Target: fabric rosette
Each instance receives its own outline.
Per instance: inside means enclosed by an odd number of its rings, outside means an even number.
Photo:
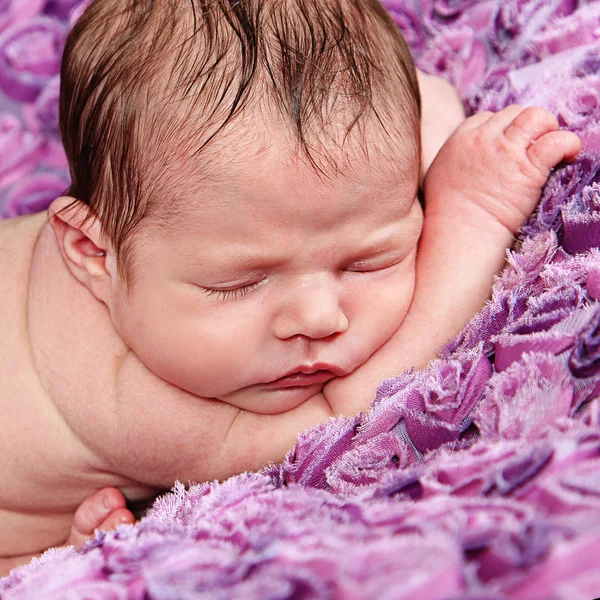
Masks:
[[[49,15],[54,16],[60,19],[67,20],[73,13],[77,9],[82,5],[89,4],[89,1],[81,0],[47,0],[44,12]]]
[[[37,173],[21,180],[10,189],[7,195],[3,211],[3,216],[8,218],[28,214],[32,214],[46,209],[53,200],[62,194],[69,185],[69,181],[67,177],[51,173]]]
[[[60,76],[57,75],[51,79],[38,96],[34,103],[22,106],[22,113],[26,127],[30,130],[43,135],[48,139],[58,139],[59,135],[58,126],[60,84]]]
[[[562,243],[565,250],[572,254],[586,251],[591,248],[600,246],[600,187],[596,182],[585,188],[582,193],[562,209],[563,233]]]
[[[591,60],[584,60],[581,62],[582,70],[594,69],[593,73],[580,79],[566,91],[564,98],[557,101],[557,114],[560,122],[573,130],[584,130],[591,120],[597,122],[600,118],[600,78],[597,74],[600,70],[600,64],[592,64]],[[594,55],[599,63],[600,43],[599,39],[598,49]]]
[[[482,41],[473,37],[469,26],[465,25],[456,29],[440,31],[436,39],[436,44],[428,47],[422,54],[422,61],[439,66],[439,71],[444,71],[445,77],[454,84],[462,95],[466,95],[474,90],[477,83],[481,80],[488,66],[488,50]]]
[[[329,486],[326,477],[326,470],[338,461],[343,454],[353,447],[353,441],[359,421],[359,416],[349,418],[341,417],[330,419],[326,422],[315,427],[313,431],[318,431],[319,435],[308,435],[304,432],[299,434],[297,443],[287,455],[283,463],[279,466],[268,469],[270,475],[279,485],[300,484],[307,487],[325,489]]]
[[[492,440],[507,439],[511,440],[522,439],[532,440],[542,437],[557,420],[570,414],[574,395],[573,379],[565,360],[560,357],[550,356],[544,352],[537,353],[532,352],[523,355],[519,361],[512,364],[504,371],[495,375],[490,382],[490,386],[476,410],[473,419],[483,440]]]
[[[532,505],[544,518],[552,518],[560,530],[564,531],[567,536],[579,535],[587,529],[579,518],[594,514],[597,522],[600,515],[600,483],[597,475],[600,470],[600,435],[596,428],[586,427],[578,423],[569,422],[568,426],[553,428],[543,442],[545,446],[553,449],[548,461],[535,477],[515,491],[515,497],[522,502]]]
[[[558,257],[557,239],[554,232],[546,232],[525,240],[520,253],[508,252],[508,265],[494,286],[491,300],[481,310],[465,327],[463,331],[440,351],[442,357],[449,358],[457,353],[471,351],[483,341],[484,352],[490,356],[494,350],[493,338],[517,324],[527,312],[531,304],[531,299],[542,294],[548,287],[545,275],[549,264]]]
[[[451,496],[467,498],[506,496],[518,489],[534,478],[545,466],[552,456],[552,448],[547,442],[539,441],[533,444],[506,440],[491,444],[481,440],[463,452],[442,451],[426,464],[420,479],[423,497]]]
[[[459,542],[465,561],[470,563],[471,571],[475,576],[479,584],[493,582],[502,578],[514,571],[524,569],[533,564],[548,550],[551,539],[551,530],[536,514],[534,509],[508,498],[470,498],[466,499],[448,498],[436,498],[414,507],[412,518],[405,519],[403,527],[416,526],[418,521],[428,524],[423,529],[445,530]]]
[[[446,362],[434,361],[427,369],[415,374],[408,374],[388,380],[380,386],[374,406],[361,425],[357,441],[361,441],[382,433],[392,431],[404,439],[412,449],[416,458],[447,443],[458,441],[469,426],[472,411],[480,399],[492,373],[491,364],[483,352],[481,343],[476,349]]]
[[[581,535],[571,540],[555,545],[544,559],[537,565],[523,573],[516,571],[507,575],[502,590],[508,598],[515,600],[530,600],[534,598],[554,598],[558,599],[585,598],[598,598],[598,567],[597,550],[600,543],[600,532],[586,533],[582,527]],[[589,522],[589,516],[584,520]]]
[[[562,0],[553,4],[538,0],[535,4],[537,4],[538,21],[551,16],[554,21],[551,27],[540,27],[529,41],[527,51],[532,56],[542,59],[550,55],[556,55],[576,47],[584,47],[589,46],[600,40],[600,30],[596,27],[590,26],[591,23],[598,23],[600,19],[600,4],[593,2],[580,6],[576,12],[569,14],[570,0]],[[533,14],[528,20],[529,15],[524,11],[520,16],[525,31],[532,27]]]
[[[407,442],[394,431],[386,433],[381,433],[360,443],[353,448],[347,451],[326,470],[326,479],[329,490],[339,496],[344,497],[360,496],[364,498],[370,495],[374,497],[390,495],[391,490],[398,495],[402,489],[409,487],[411,483],[415,481],[414,472],[409,467],[414,461],[414,452]]]
[[[403,0],[388,0],[386,3],[386,8],[391,15],[401,31],[414,56],[420,54],[424,48],[426,36],[424,34],[425,23],[427,22],[427,14],[429,11],[429,7],[424,6],[427,2],[414,3]]]
[[[0,0],[0,32],[6,29],[15,23],[27,21],[40,14],[46,3],[46,0]]]
[[[526,313],[507,332],[497,336],[493,339],[495,351],[495,366],[497,371],[504,371],[511,365],[520,360],[523,355],[529,352],[544,352],[557,356],[573,347],[581,333],[594,317],[594,307],[580,308],[584,298],[581,289],[574,285],[563,290],[555,290],[553,294],[545,296],[549,298],[554,295],[554,300],[547,304],[548,312],[543,312],[543,302],[533,302]]]
[[[5,188],[32,171],[37,167],[44,153],[44,146],[43,139],[38,135],[25,131],[16,117],[9,114],[2,114],[0,118],[0,188]]]
[[[569,359],[569,366],[576,377],[585,378],[597,375],[600,371],[600,305],[594,306],[592,318],[587,325],[580,333],[574,343]]]
[[[52,78],[59,73],[62,53],[66,36],[66,28],[61,22],[42,15],[27,21],[18,23],[5,30],[0,36],[0,88],[8,97],[21,102],[34,102],[41,91]]]

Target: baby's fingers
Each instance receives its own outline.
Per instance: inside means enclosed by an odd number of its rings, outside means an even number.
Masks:
[[[580,138],[574,133],[569,131],[560,130],[547,133],[538,138],[527,150],[527,155],[532,164],[542,172],[547,172],[560,162],[573,160],[581,150],[582,146]]]
[[[479,127],[489,121],[493,117],[495,113],[488,111],[482,111],[475,114],[469,117],[460,125],[459,129],[462,131],[466,131],[478,128]]]
[[[522,109],[506,127],[504,133],[508,140],[520,146],[526,148],[532,143],[536,141],[546,134],[555,131],[559,130],[559,124],[557,119],[553,114],[546,110],[539,107],[530,107]]]

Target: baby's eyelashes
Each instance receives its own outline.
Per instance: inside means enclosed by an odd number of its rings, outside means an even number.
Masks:
[[[402,264],[410,253],[406,248],[401,251],[396,251],[368,257],[343,264],[328,271],[324,271],[337,278],[346,274],[356,275],[379,272],[394,268]],[[208,285],[196,283],[191,284],[196,288],[200,289],[204,295],[225,301],[234,301],[243,299],[268,283],[271,278],[266,273],[254,278]],[[275,279],[291,283],[285,273],[278,273]]]
[[[199,288],[206,296],[213,297],[223,300],[238,300],[243,298],[268,282],[268,277],[265,276],[258,280],[247,282],[226,285],[212,286],[193,284],[195,288]],[[360,274],[378,272],[393,268],[401,264],[407,256],[406,252],[399,255],[386,256],[354,262],[337,270],[337,275],[342,275],[346,273],[353,274]]]
[[[354,273],[366,273],[388,269],[396,266],[403,262],[406,257],[405,252],[401,255],[387,256],[355,262],[341,269],[345,272]]]
[[[266,281],[266,277],[260,280],[248,283],[244,283],[223,287],[214,287],[198,286],[206,296],[214,296],[223,300],[237,300],[244,297],[253,291]]]

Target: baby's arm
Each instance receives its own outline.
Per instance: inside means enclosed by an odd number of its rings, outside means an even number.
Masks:
[[[436,156],[444,144],[465,119],[465,114],[463,105],[457,90],[447,81],[440,77],[429,75],[417,70],[417,75],[421,98],[421,178],[425,176]]]
[[[412,367],[421,368],[436,355],[436,349],[456,334],[481,307],[490,294],[494,276],[503,266],[506,250],[511,246],[514,235],[534,210],[551,169],[562,160],[572,159],[581,149],[580,139],[573,133],[559,130],[555,117],[543,109],[512,106],[497,113],[480,113],[465,121],[441,149],[425,180],[425,221],[418,252],[416,289],[409,313],[397,333],[362,366],[349,376],[331,381],[325,388],[325,395],[336,411],[351,414],[368,408],[380,381]]]

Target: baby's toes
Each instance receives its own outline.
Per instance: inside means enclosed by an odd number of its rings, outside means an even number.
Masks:
[[[130,510],[126,508],[121,508],[111,513],[98,527],[99,530],[106,531],[110,531],[115,529],[119,526],[125,524],[135,524],[136,518]]]
[[[582,147],[581,141],[578,135],[572,132],[564,130],[559,130],[548,133],[538,138],[527,150],[527,155],[531,163],[546,177],[551,169],[560,162],[572,160],[581,151]]]
[[[533,143],[546,134],[558,130],[559,126],[557,119],[553,114],[544,109],[537,107],[530,107],[523,110],[508,124],[504,132],[507,139],[512,142],[527,148]]]
[[[75,513],[71,530],[67,543],[79,548],[86,542],[94,537],[95,529],[110,530],[121,524],[135,522],[134,516],[126,507],[126,502],[122,493],[117,488],[106,488],[97,492],[83,501]]]

